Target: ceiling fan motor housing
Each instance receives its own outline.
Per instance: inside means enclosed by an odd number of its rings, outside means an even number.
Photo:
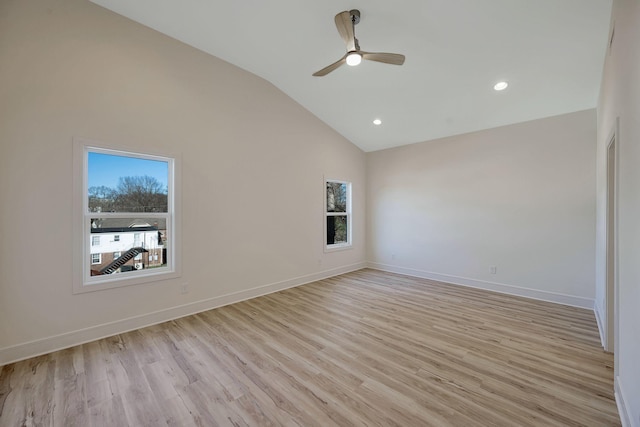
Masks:
[[[356,9],[353,9],[349,11],[349,12],[351,16],[353,24],[356,25],[360,22],[360,11]]]

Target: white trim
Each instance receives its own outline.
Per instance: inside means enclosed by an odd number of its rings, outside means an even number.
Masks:
[[[417,277],[439,281],[451,284],[466,286],[507,294],[582,308],[593,310],[594,304],[594,299],[587,298],[546,291],[539,290],[512,285],[486,281],[414,269],[372,262],[366,263],[369,268]]]
[[[603,319],[602,310],[599,306],[597,302],[596,302],[593,307],[600,338],[603,349],[606,347],[606,333],[605,324]]]
[[[352,233],[352,183],[349,181],[331,179],[323,177],[323,229],[323,251],[327,253],[349,249],[353,248]],[[328,182],[343,184],[346,186],[346,212],[327,212],[327,184]],[[327,218],[330,216],[346,216],[347,226],[347,242],[341,243],[327,244]]]
[[[114,288],[177,278],[181,276],[181,264],[180,260],[181,250],[181,156],[175,153],[151,151],[145,148],[132,146],[122,147],[107,143],[74,136],[72,143],[73,159],[73,268],[72,293],[75,294],[112,289]],[[86,262],[90,249],[86,234],[92,216],[127,218],[140,215],[126,212],[116,213],[88,213],[88,194],[87,190],[88,174],[88,151],[145,159],[166,161],[168,165],[168,179],[167,184],[169,213],[144,213],[145,217],[167,218],[167,231],[170,237],[172,247],[167,251],[168,255],[167,267],[146,271],[139,270],[115,277],[98,276],[100,278],[90,277],[90,269]]]
[[[343,274],[365,268],[365,263],[361,262],[294,278],[216,297],[202,300],[116,321],[106,323],[74,331],[2,348],[0,348],[0,366],[92,341],[152,325],[168,321],[275,292]]]
[[[620,376],[616,376],[614,380],[614,391],[615,399],[617,406],[620,418],[622,427],[640,427],[640,423],[636,424],[631,416],[628,408],[630,407],[626,403],[627,401],[623,390]]]
[[[604,266],[605,276],[603,328],[605,332],[604,337],[604,350],[614,353],[614,375],[618,365],[616,348],[618,339],[617,340],[618,304],[617,300],[618,284],[618,261],[617,257],[618,223],[617,213],[618,209],[618,161],[619,143],[618,139],[619,131],[619,117],[618,117],[608,137],[605,157],[606,161],[605,218],[605,255]]]
[[[327,253],[335,252],[340,251],[353,249],[353,245],[347,243],[343,243],[341,244],[335,244],[328,246],[325,245],[324,252]]]

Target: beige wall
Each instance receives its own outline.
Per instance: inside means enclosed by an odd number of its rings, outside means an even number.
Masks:
[[[597,161],[598,239],[597,257],[598,273],[596,277],[597,298],[596,302],[599,312],[604,313],[605,275],[606,149],[617,119],[619,119],[618,148],[618,234],[618,279],[617,283],[619,306],[618,316],[619,322],[618,340],[615,344],[616,356],[615,370],[616,396],[623,420],[627,426],[640,426],[640,221],[640,3],[636,0],[614,0],[612,22],[615,26],[614,42],[606,58],[598,111],[598,134]]]
[[[580,112],[371,153],[367,153],[367,260],[379,268],[473,286],[592,308],[594,295],[595,161],[596,117],[594,109]],[[490,266],[497,266],[496,274],[491,274]]]
[[[265,80],[82,0],[5,0],[0,3],[0,201],[0,362],[72,343],[210,306],[354,268],[364,261],[364,226],[365,154]],[[72,295],[72,137],[83,137],[139,150],[163,150],[182,154],[183,274],[181,279],[78,295]],[[323,253],[323,177],[353,181],[354,246],[351,250]],[[190,293],[181,296],[179,284],[189,282]]]

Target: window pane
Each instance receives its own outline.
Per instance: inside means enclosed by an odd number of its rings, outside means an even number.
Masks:
[[[338,215],[340,216],[327,216],[327,245],[346,243],[348,243],[347,236],[348,236],[347,223],[347,216]]]
[[[167,218],[138,218],[132,217],[130,218],[91,218],[91,242],[95,242],[95,237],[100,237],[99,244],[91,246],[91,264],[90,268],[92,276],[105,275],[128,272],[138,270],[167,266],[167,250],[168,246],[167,231]]]
[[[168,162],[117,155],[88,152],[88,207],[90,212],[168,212],[168,195],[167,191],[169,166]]]
[[[346,212],[347,202],[347,184],[343,183],[333,182],[327,182],[327,212]]]

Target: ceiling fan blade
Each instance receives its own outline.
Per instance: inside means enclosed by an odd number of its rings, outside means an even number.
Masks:
[[[352,19],[351,13],[348,11],[344,11],[339,13],[335,17],[335,22],[337,29],[345,43],[347,47],[346,51],[356,50],[355,41],[354,25]]]
[[[398,65],[402,65],[405,60],[405,56],[401,54],[387,53],[365,52],[361,52],[363,59],[389,64]]]
[[[346,61],[345,62],[347,55],[346,53],[341,59],[322,69],[314,73],[313,76],[324,76],[336,69],[345,63]]]

